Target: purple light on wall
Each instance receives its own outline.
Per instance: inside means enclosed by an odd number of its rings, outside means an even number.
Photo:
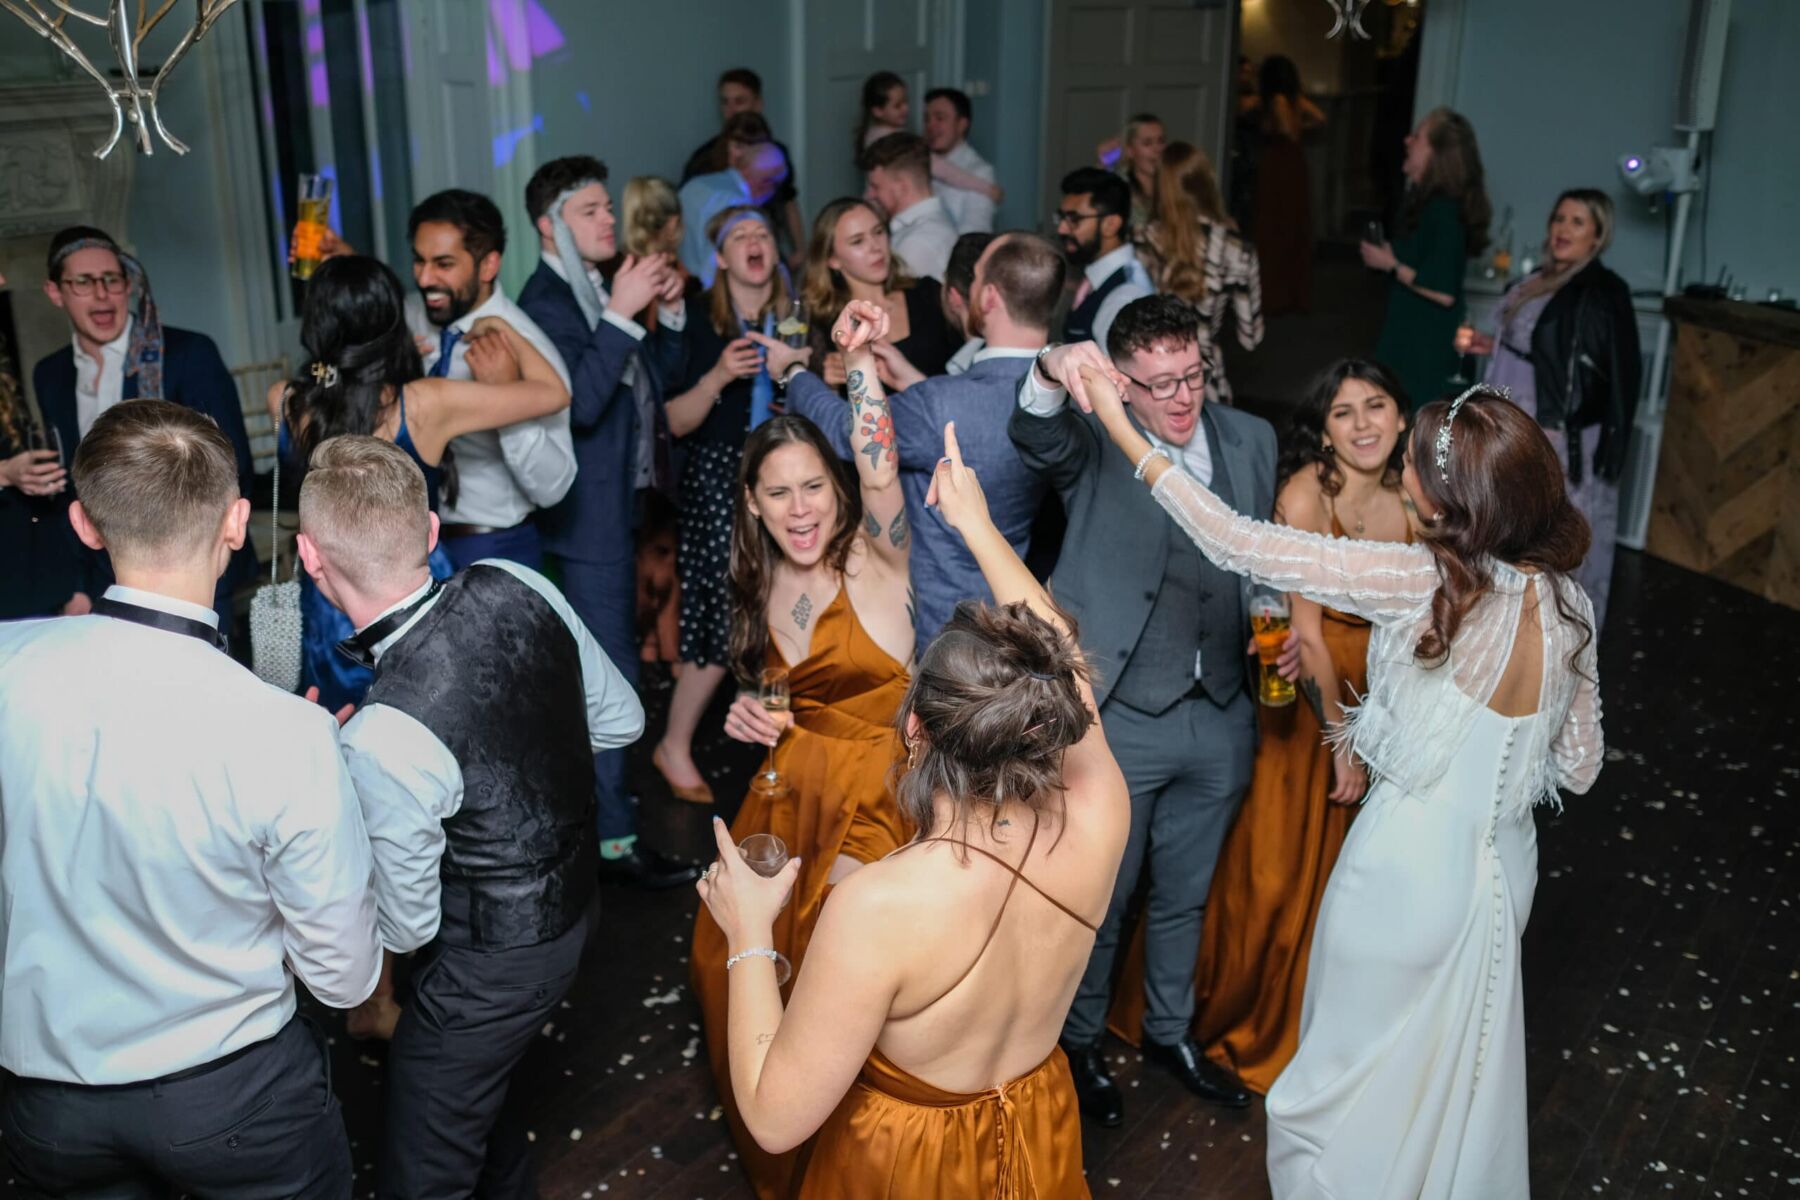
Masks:
[[[562,48],[567,40],[554,20],[537,0],[525,0],[526,21],[530,52],[533,58],[541,57]]]
[[[504,82],[502,54],[505,68],[515,72],[528,71],[533,60],[565,47],[566,39],[558,25],[537,0],[490,0],[487,39],[489,82],[496,85]]]
[[[489,39],[491,47],[493,40],[492,31],[497,30],[504,49],[507,66],[516,73],[528,70],[531,63],[531,50],[524,12],[519,0],[488,0],[491,19]]]
[[[534,114],[530,122],[522,127],[496,136],[493,140],[493,164],[497,167],[503,166],[510,161],[516,152],[519,144],[533,133],[542,131],[544,124],[542,114]]]
[[[498,87],[505,83],[506,75],[495,45],[493,31],[491,27],[485,32],[485,42],[487,75],[490,86]]]
[[[325,46],[320,15],[320,0],[304,0],[302,6],[303,24],[303,44],[308,63],[307,77],[309,102],[313,108],[329,109],[330,101],[328,78],[324,61]]]
[[[371,44],[367,8],[359,7],[356,11],[358,25],[359,61],[362,90],[365,96],[373,96],[374,89]]]

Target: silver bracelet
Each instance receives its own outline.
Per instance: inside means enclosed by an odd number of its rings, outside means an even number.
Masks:
[[[772,948],[763,947],[748,949],[728,957],[725,964],[728,971],[739,962],[750,957],[765,957],[773,963],[777,962],[780,957],[778,951]]]
[[[1135,480],[1142,481],[1145,477],[1148,466],[1152,458],[1159,456],[1172,463],[1173,459],[1167,450],[1159,446],[1153,446],[1136,463],[1133,476]]]

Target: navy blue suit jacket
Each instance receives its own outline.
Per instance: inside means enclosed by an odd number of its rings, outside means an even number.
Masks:
[[[564,499],[538,515],[544,548],[561,557],[596,563],[629,563],[632,554],[638,416],[632,389],[624,383],[624,372],[633,354],[639,354],[659,405],[663,401],[664,381],[679,377],[684,339],[659,328],[641,342],[603,318],[591,331],[568,283],[542,261],[516,298],[518,305],[553,342],[569,370],[572,383],[569,417],[578,472]]]
[[[943,452],[945,423],[955,420],[961,455],[978,476],[995,524],[1023,559],[1028,550],[1033,521],[1046,489],[1043,480],[1025,464],[1007,433],[1019,383],[1034,361],[1031,357],[988,358],[971,366],[965,374],[933,376],[890,397],[905,509],[915,539],[910,569],[915,595],[915,632],[920,652],[939,633],[962,599],[992,600],[992,594],[965,543],[924,500]],[[850,457],[850,405],[811,372],[797,374],[788,391],[788,409],[813,420],[845,459]]]
[[[241,495],[252,496],[253,466],[238,390],[214,342],[202,333],[164,326],[163,398],[211,417],[233,445]],[[45,422],[57,429],[70,461],[80,440],[76,400],[77,379],[72,347],[64,347],[37,362],[32,380]],[[258,566],[248,537],[221,579],[215,605],[228,622],[230,595],[255,581]],[[112,582],[111,565],[102,553],[90,554],[83,587],[96,595]],[[138,377],[130,373],[124,377],[121,400],[138,399]]]

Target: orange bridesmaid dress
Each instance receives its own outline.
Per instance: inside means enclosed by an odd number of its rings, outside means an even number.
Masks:
[[[1090,1200],[1083,1169],[1079,1107],[1068,1063],[1059,1046],[1038,1067],[1018,1078],[981,1093],[951,1093],[917,1078],[874,1049],[847,1095],[813,1139],[796,1200],[890,1200]],[[1014,876],[980,951],[945,995],[963,982],[993,939],[1016,887],[1021,882],[1091,932],[1095,926],[1046,893],[1009,862],[978,846],[965,846],[1007,869]],[[1035,823],[1022,860],[1027,862],[1038,831]]]
[[[1310,704],[1299,702],[1282,708],[1259,707],[1260,736],[1251,785],[1221,851],[1211,885],[1197,966],[1193,1036],[1210,1059],[1236,1072],[1247,1087],[1265,1094],[1295,1053],[1312,933],[1324,889],[1358,806],[1330,804],[1331,755]],[[1340,703],[1351,703],[1367,689],[1368,622],[1324,607],[1323,638],[1340,682]],[[1125,964],[1108,1019],[1113,1032],[1135,1045],[1140,1040],[1143,1010],[1141,927]],[[1347,536],[1333,515],[1332,536]]]
[[[793,725],[770,753],[769,763],[786,778],[787,790],[773,796],[752,789],[732,826],[734,841],[756,833],[775,833],[803,863],[792,896],[774,925],[774,946],[792,962],[796,977],[826,897],[831,866],[840,853],[868,863],[902,846],[909,836],[889,788],[889,775],[903,754],[894,721],[909,682],[907,667],[888,654],[864,631],[848,599],[848,589],[843,586],[820,614],[807,659],[791,666],[781,659],[772,640],[767,665],[788,668]],[[700,1004],[708,1053],[722,1103],[749,1179],[761,1200],[782,1200],[790,1194],[797,1151],[773,1156],[757,1146],[742,1124],[731,1091],[727,1039],[727,946],[722,933],[702,904],[696,922],[690,963],[692,987]]]

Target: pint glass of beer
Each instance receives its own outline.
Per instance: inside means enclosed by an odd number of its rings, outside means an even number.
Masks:
[[[1286,595],[1278,591],[1260,588],[1253,592],[1250,602],[1250,619],[1259,661],[1258,699],[1266,706],[1276,707],[1292,705],[1297,697],[1296,685],[1279,674],[1276,663],[1290,631],[1290,610]]]
[[[332,180],[322,174],[299,174],[296,196],[298,216],[295,229],[292,277],[302,280],[310,279],[321,262],[321,243],[329,224]]]

